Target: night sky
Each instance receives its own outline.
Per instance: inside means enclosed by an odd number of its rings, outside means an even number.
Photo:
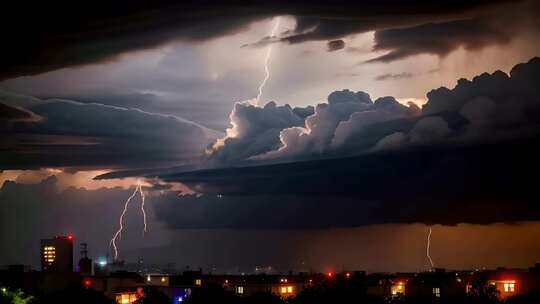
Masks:
[[[118,242],[121,260],[165,263],[226,271],[252,271],[255,266],[271,266],[281,271],[358,269],[372,271],[423,271],[430,266],[425,254],[428,227],[432,228],[431,256],[436,266],[449,268],[526,267],[540,261],[540,210],[537,180],[540,164],[540,4],[535,0],[503,1],[346,0],[284,1],[85,1],[77,3],[62,1],[18,1],[0,21],[0,136],[0,266],[16,263],[39,265],[39,239],[72,232],[80,242],[88,242],[90,257],[99,258],[114,254],[108,243],[119,227],[119,218],[127,198],[142,184],[149,227],[144,238],[140,196],[133,198],[124,218],[123,238]]]

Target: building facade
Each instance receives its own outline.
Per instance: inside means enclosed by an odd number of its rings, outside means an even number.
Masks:
[[[69,235],[70,236],[57,236],[51,239],[42,239],[40,243],[41,267],[42,271],[49,272],[73,272],[73,236]]]

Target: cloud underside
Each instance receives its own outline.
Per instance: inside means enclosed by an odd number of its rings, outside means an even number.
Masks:
[[[282,42],[299,43],[307,41],[329,41],[329,51],[344,48],[343,37],[369,31],[378,31],[376,37],[376,50],[388,50],[388,54],[374,59],[374,61],[389,61],[419,53],[433,53],[442,55],[459,46],[474,48],[505,42],[518,30],[535,28],[537,24],[523,23],[535,10],[534,1],[523,0],[518,2],[502,0],[494,1],[455,1],[442,3],[433,3],[420,0],[398,1],[330,1],[324,0],[294,3],[280,1],[271,3],[255,1],[213,1],[178,3],[163,0],[150,3],[136,3],[121,1],[113,5],[104,1],[94,1],[81,10],[64,1],[34,3],[33,9],[29,11],[26,3],[15,4],[10,14],[0,21],[2,37],[6,40],[0,61],[0,79],[37,74],[62,68],[112,60],[125,53],[157,47],[173,41],[186,41],[195,43],[240,32],[248,28],[252,22],[276,15],[291,15],[297,19],[297,27],[283,34]],[[416,44],[401,43],[405,37]],[[530,2],[533,8],[521,5]],[[492,15],[497,16],[493,25]]]
[[[531,221],[540,220],[540,208],[534,179],[530,178],[528,172],[537,172],[540,168],[538,157],[540,138],[526,141],[515,141],[499,144],[460,148],[456,147],[375,155],[264,166],[213,170],[164,176],[166,180],[180,181],[205,194],[199,197],[192,195],[183,196],[173,201],[161,201],[155,208],[157,217],[173,228],[313,228],[361,226],[370,224],[423,222],[429,224],[438,223],[452,225],[465,222],[483,224],[499,222]]]

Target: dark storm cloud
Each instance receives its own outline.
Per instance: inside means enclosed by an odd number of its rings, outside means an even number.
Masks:
[[[229,122],[226,115],[229,112],[233,102],[225,102],[221,99],[217,100],[211,100],[203,98],[197,98],[189,96],[162,96],[152,93],[124,92],[114,92],[110,91],[101,93],[89,93],[54,96],[38,96],[44,99],[62,99],[75,100],[82,103],[96,103],[126,108],[137,108],[147,112],[166,115],[172,115],[184,118],[191,121],[195,121],[204,126],[216,130],[225,130]],[[180,84],[177,86],[179,92],[187,92]],[[198,89],[192,82],[188,82],[191,89]],[[207,88],[213,84],[206,84]]]
[[[112,4],[108,1],[99,0],[75,5],[69,1],[44,2],[40,1],[12,3],[8,13],[0,22],[1,34],[5,41],[0,58],[0,79],[37,74],[62,68],[112,60],[122,53],[152,48],[176,40],[198,42],[238,32],[246,28],[253,21],[276,15],[291,15],[297,18],[298,26],[287,34],[283,40],[292,43],[314,40],[335,40],[351,34],[400,26],[409,26],[450,19],[454,20],[483,13],[502,3],[513,2],[504,0],[452,1],[440,3],[422,0],[398,1],[394,0],[374,1],[331,1],[327,0],[286,2],[282,1],[178,1],[164,0],[148,2],[142,1],[116,1]]]
[[[412,27],[383,29],[375,32],[374,45],[373,51],[388,51],[384,55],[371,59],[366,62],[389,62],[420,54],[430,54],[442,57],[459,48],[463,48],[467,50],[476,50],[493,45],[504,45],[525,32],[531,32],[537,35],[540,28],[539,18],[540,4],[535,1],[522,1],[507,7],[470,18],[445,22],[431,22]]]
[[[155,205],[156,216],[173,228],[317,228],[359,226],[372,224],[417,222],[451,224],[464,223],[485,223],[540,220],[540,207],[536,203],[539,197],[534,180],[526,173],[540,170],[538,137],[533,141],[517,141],[496,145],[437,149],[373,155],[349,158],[303,162],[256,167],[234,168],[170,175],[164,178],[181,181],[205,194],[200,197],[189,195]]]
[[[480,49],[488,45],[508,43],[512,38],[516,36],[516,32],[504,27],[500,24],[493,25],[484,20],[472,19],[474,20],[464,20],[441,23],[431,23],[409,28],[381,30],[375,33],[375,51],[388,51],[388,53],[370,60],[367,62],[389,62],[419,54],[431,54],[441,56],[445,56],[460,46],[468,50],[473,50]]]
[[[376,77],[375,76],[375,80],[379,81],[392,80],[396,80],[408,78],[412,78],[414,76],[412,73],[408,72],[403,72],[401,73],[395,74],[389,73],[380,75]]]
[[[540,151],[540,58],[535,58],[526,63],[516,65],[508,75],[498,72],[476,76],[472,81],[461,79],[454,89],[441,88],[428,92],[428,101],[421,112],[411,116],[413,108],[400,105],[391,97],[384,97],[372,102],[367,93],[344,90],[330,94],[328,104],[318,105],[314,114],[306,119],[307,133],[298,127],[285,128],[281,133],[282,147],[258,157],[250,157],[251,167],[214,169],[159,175],[166,181],[180,181],[203,195],[179,197],[175,202],[162,202],[157,211],[158,217],[174,228],[304,228],[345,227],[371,224],[420,222],[445,224],[510,222],[540,219],[540,209],[536,203],[539,197],[531,173],[540,171],[540,163],[537,156]],[[271,154],[274,161],[309,160],[307,161],[255,166],[254,159],[266,161]]]
[[[327,49],[330,53],[331,52],[343,49],[345,46],[345,42],[342,40],[332,40],[327,43]]]
[[[73,101],[53,99],[43,100],[2,92],[0,98],[3,102],[19,105],[44,118],[38,121],[13,123],[2,127],[2,132],[6,139],[2,141],[0,153],[1,157],[0,168],[26,168],[50,166],[84,166],[141,167],[162,162],[174,162],[191,160],[200,156],[205,146],[217,137],[218,133],[191,122],[172,116],[154,114],[135,109],[122,108],[93,103],[85,104]]]

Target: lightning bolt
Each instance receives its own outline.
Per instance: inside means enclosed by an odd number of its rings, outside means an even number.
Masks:
[[[259,101],[263,94],[263,90],[266,84],[266,83],[270,77],[270,73],[269,66],[271,56],[273,48],[273,43],[270,43],[267,48],[264,64],[265,76],[258,88],[258,94],[256,98],[256,101],[258,105]],[[269,35],[270,37],[274,37],[279,27],[281,22],[280,17],[276,17],[275,20],[274,26],[273,26]]]
[[[428,229],[427,243],[426,246],[426,255],[428,260],[429,260],[431,267],[432,268],[434,268],[434,263],[430,255],[430,249],[431,241],[432,229],[430,226]]]
[[[143,229],[143,237],[147,230],[147,222],[146,213],[144,208],[145,204],[145,195],[142,190],[142,186],[140,182],[138,182],[136,187],[132,194],[128,198],[125,202],[123,210],[119,218],[119,229],[115,233],[111,239],[110,245],[113,249],[114,255],[114,260],[117,260],[119,251],[116,243],[117,239],[121,239],[123,228],[124,230],[123,222],[125,214],[127,211],[129,204],[134,197],[139,194],[141,198],[141,210],[143,217],[144,228]]]
[[[147,218],[145,208],[145,195],[143,191],[142,192],[142,187],[139,183],[139,191],[141,198],[141,210],[143,217],[143,225],[144,223],[143,232],[143,238],[147,230]]]

